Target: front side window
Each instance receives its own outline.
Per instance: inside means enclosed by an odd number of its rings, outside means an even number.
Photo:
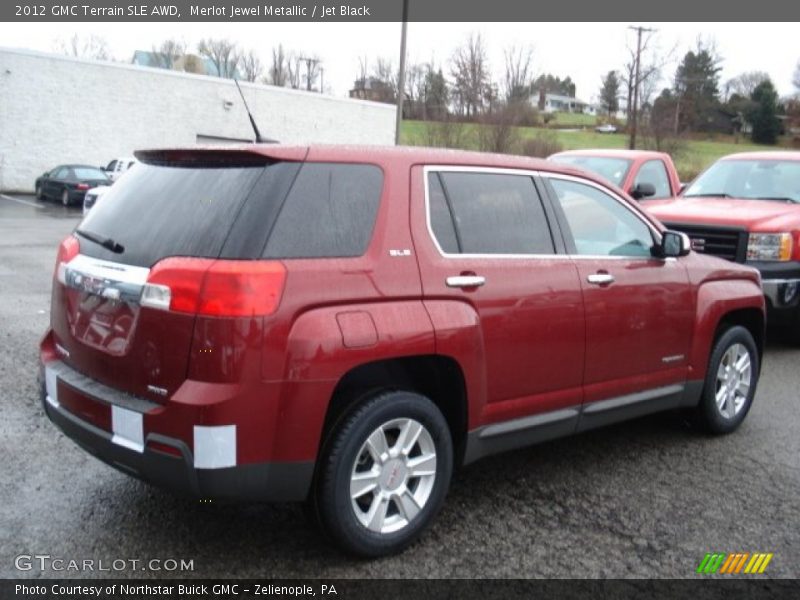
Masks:
[[[551,178],[550,181],[564,214],[575,244],[578,255],[648,257],[652,256],[653,240],[650,229],[645,223],[613,197],[593,186],[570,180]]]
[[[524,175],[472,172],[443,172],[428,174],[430,220],[437,241],[444,252],[467,254],[504,254],[517,255],[554,253],[554,244],[543,206],[530,176]]]
[[[671,193],[668,175],[665,167],[663,161],[656,159],[645,162],[641,167],[634,182],[634,186],[643,183],[649,183],[653,185],[655,189],[655,194],[649,197],[651,199],[671,197]]]

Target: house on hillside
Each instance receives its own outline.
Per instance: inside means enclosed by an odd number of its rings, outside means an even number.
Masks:
[[[580,113],[592,115],[596,115],[598,110],[596,105],[574,97],[550,93],[540,90],[538,94],[538,100],[536,105],[540,112],[548,113],[559,112]]]

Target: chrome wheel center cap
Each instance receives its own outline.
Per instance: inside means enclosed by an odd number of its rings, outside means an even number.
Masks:
[[[394,491],[406,482],[408,471],[404,461],[399,458],[389,460],[383,465],[379,479],[379,484],[383,491]]]

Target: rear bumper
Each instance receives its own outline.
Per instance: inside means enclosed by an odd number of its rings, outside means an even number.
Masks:
[[[198,498],[228,501],[302,501],[307,497],[315,465],[311,461],[254,463],[221,468],[198,468],[196,458],[187,444],[179,439],[151,432],[146,434],[141,445],[132,444],[122,436],[106,430],[76,415],[49,394],[48,390],[59,384],[53,380],[47,384],[42,380],[40,395],[43,407],[48,417],[57,427],[86,451],[118,470],[179,494]],[[76,390],[74,378],[70,383],[71,390],[99,402],[88,384],[86,390]],[[57,377],[50,369],[49,378]]]

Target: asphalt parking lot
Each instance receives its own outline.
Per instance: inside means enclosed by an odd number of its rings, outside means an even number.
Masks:
[[[752,411],[739,431],[727,437],[710,437],[693,431],[678,414],[659,415],[483,460],[457,475],[442,513],[426,536],[399,557],[361,562],[340,555],[308,525],[298,505],[206,505],[174,497],[105,466],[64,437],[46,419],[36,397],[37,343],[48,324],[51,277],[57,244],[77,224],[81,211],[37,202],[29,196],[0,197],[0,462],[3,474],[0,495],[0,577],[87,576],[158,577],[304,577],[327,578],[506,577],[691,578],[706,552],[774,552],[766,576],[797,579],[800,569],[800,350],[773,340],[768,345],[760,386]],[[177,573],[128,569],[117,573],[17,571],[14,557],[35,554],[74,560],[159,559],[193,560],[193,571]]]

